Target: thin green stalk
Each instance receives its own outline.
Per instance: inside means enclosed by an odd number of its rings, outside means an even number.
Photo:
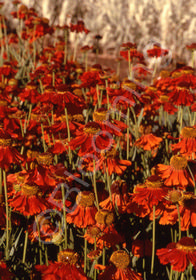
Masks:
[[[88,239],[84,238],[84,273],[86,273],[87,269],[87,240]],[[86,230],[85,228],[85,232],[86,234]]]
[[[130,144],[129,139],[129,123],[130,113],[130,109],[128,106],[127,115],[127,161],[129,158],[129,148]]]
[[[9,217],[8,201],[7,190],[6,176],[6,172],[4,169],[3,171],[4,187],[5,202],[6,210],[6,240],[5,255],[6,260],[8,260],[9,256],[9,219],[8,221]]]
[[[61,186],[62,198],[63,208],[63,212],[64,228],[64,249],[67,249],[67,223],[66,216],[65,201],[65,190],[63,184]]]
[[[154,270],[154,266],[155,250],[155,213],[156,207],[157,206],[153,205],[153,222],[152,237],[153,238],[152,242],[153,240],[152,245],[152,252],[151,267],[151,274],[153,274]]]
[[[28,230],[26,230],[25,233],[25,240],[24,244],[23,253],[22,263],[25,263],[26,258],[26,254],[28,241]]]
[[[178,221],[179,231],[179,241],[181,238],[181,220],[179,206],[180,205],[176,204],[178,217]]]
[[[96,206],[99,212],[99,203],[97,191],[96,180],[96,170],[95,163],[95,159],[93,159],[93,165],[94,169],[93,174],[93,186],[95,195],[96,205]]]
[[[41,243],[40,230],[38,220],[36,215],[35,218],[37,227],[39,242],[39,249],[40,261],[40,265],[44,264],[43,263],[42,258],[42,252]]]
[[[106,173],[107,183],[107,187],[108,189],[111,202],[112,202],[112,195],[110,183],[110,178],[108,170],[108,167],[106,167]]]
[[[43,144],[44,152],[46,152],[46,145],[44,136],[44,132],[43,123],[41,123],[42,139]]]

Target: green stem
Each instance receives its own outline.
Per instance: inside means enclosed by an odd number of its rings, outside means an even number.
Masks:
[[[180,280],[183,280],[184,278],[184,271],[183,273],[182,271]]]
[[[155,250],[155,213],[156,207],[157,206],[153,205],[153,227],[152,231],[153,237],[152,235],[153,240],[152,247],[152,253],[151,268],[151,273],[152,275],[154,270],[154,266]]]
[[[26,254],[28,241],[28,230],[26,230],[25,233],[25,240],[24,244],[23,253],[22,263],[25,263],[26,258]]]
[[[103,247],[102,258],[102,265],[105,266],[105,255],[106,251],[105,253],[105,247]]]
[[[42,122],[41,125],[42,137],[43,139],[42,140],[43,144],[44,152],[46,152],[46,145],[44,137],[44,130]]]
[[[181,238],[181,220],[179,206],[180,205],[176,204],[178,217],[178,221],[179,231],[179,241]]]
[[[88,239],[84,238],[84,273],[86,273],[87,269],[87,240]],[[85,232],[86,234],[86,229]]]
[[[97,191],[96,180],[96,170],[95,163],[95,159],[93,159],[93,165],[94,169],[93,174],[93,186],[95,195],[96,205],[99,212],[99,203]]]
[[[65,201],[65,190],[63,184],[61,186],[62,195],[63,211],[64,226],[65,230],[64,235],[64,249],[67,249],[67,223],[66,216]]]
[[[40,261],[40,265],[44,264],[43,263],[42,258],[42,252],[41,243],[40,230],[38,221],[37,216],[35,218],[37,226],[38,235],[39,241],[39,249]]]
[[[130,109],[128,106],[127,115],[127,161],[129,158],[129,145],[130,147],[129,138],[129,123],[130,113]]]
[[[106,167],[106,174],[107,178],[106,176],[107,180],[107,187],[108,189],[111,202],[112,202],[112,195],[110,183],[110,178],[108,170],[108,167]]]
[[[8,260],[9,256],[9,219],[8,221],[9,217],[8,201],[7,190],[6,176],[6,172],[4,169],[3,171],[4,187],[5,202],[6,210],[6,240],[5,255],[6,260]]]

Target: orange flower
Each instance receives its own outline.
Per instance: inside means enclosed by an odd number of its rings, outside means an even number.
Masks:
[[[10,198],[8,202],[9,202],[10,207],[12,207],[14,211],[19,211],[22,215],[27,216],[31,216],[36,215],[46,210],[49,206],[49,205],[45,199],[43,198],[38,186],[36,185],[21,184],[21,189],[15,194],[13,198]]]
[[[3,169],[8,170],[13,163],[19,164],[20,163],[23,161],[23,157],[16,149],[11,146],[12,142],[12,140],[8,133],[7,133],[2,129],[0,129],[0,167]]]
[[[110,197],[109,197],[100,203],[100,206],[104,209],[106,209],[110,211],[114,210],[116,205],[119,214],[121,214],[125,212],[126,210],[126,206],[129,200],[129,197],[127,191],[127,187],[128,189],[126,182],[122,180],[117,180],[113,182],[111,186],[112,198],[112,202]]]
[[[155,215],[157,218],[160,214],[160,210],[163,208],[161,206],[164,200],[164,197],[167,195],[168,191],[168,187],[165,186],[162,182],[160,177],[156,175],[153,175],[147,179],[146,180],[144,184],[140,184],[135,186],[130,202],[127,207],[127,211],[130,213],[131,212],[135,212],[137,216],[143,217],[149,214],[151,216],[148,218],[152,219],[152,213],[153,208],[154,204],[156,207],[156,211]]]
[[[67,214],[67,222],[75,224],[77,227],[81,228],[85,228],[88,226],[96,224],[95,217],[96,212],[97,214],[97,209],[94,205],[94,202],[95,198],[93,193],[89,191],[82,191],[84,192],[79,192],[79,193],[76,198],[76,207],[74,211],[70,213]]]
[[[188,163],[187,159],[183,156],[179,155],[175,155],[171,157],[170,161],[170,165],[166,165],[160,164],[157,165],[157,174],[161,177],[164,182],[165,186],[179,186],[179,187],[184,189],[186,186],[191,185],[189,186],[194,186],[194,182],[193,181],[190,173],[188,169]]]
[[[134,145],[135,145],[145,150],[149,151],[153,151],[157,149],[158,149],[159,145],[163,140],[162,138],[158,137],[157,137],[151,133],[149,134],[143,135],[138,139],[135,141]]]
[[[129,266],[131,259],[130,261],[130,256],[126,252],[122,250],[118,250],[118,251],[113,252],[110,258],[110,261],[112,264],[106,267],[104,272],[99,275],[98,278],[100,280],[142,280],[142,277],[137,273],[132,270]]]
[[[72,279],[83,280],[87,280],[87,277],[86,277],[81,269],[78,264],[78,254],[73,251],[69,249],[62,251],[58,254],[58,261],[54,263],[50,262],[48,266],[46,265],[36,265],[35,267],[37,271],[41,272],[41,279],[44,280],[68,280]],[[39,279],[37,277],[37,275],[35,279]]]
[[[172,151],[175,153],[180,152],[180,154],[188,158],[189,159],[196,159],[196,126],[191,126],[193,127],[185,127],[181,130],[180,134],[180,138],[181,140],[179,143],[175,144],[172,145]]]
[[[156,252],[161,264],[165,265],[169,263],[171,266],[172,270],[180,272],[184,272],[187,267],[188,267],[191,262],[195,268],[196,266],[196,245],[194,239],[189,237],[182,237],[180,241],[176,243],[173,242],[168,244],[166,248],[160,249]]]

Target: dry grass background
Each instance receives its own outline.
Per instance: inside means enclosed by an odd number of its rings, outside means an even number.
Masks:
[[[162,46],[170,49],[172,56],[181,60],[189,61],[190,57],[189,52],[184,50],[186,45],[196,41],[196,0],[21,0],[29,7],[33,7],[38,11],[41,16],[49,18],[51,23],[62,25],[71,21],[75,22],[79,19],[83,19],[87,28],[91,31],[88,35],[80,35],[80,42],[83,46],[87,44],[94,45],[94,35],[99,34],[103,37],[100,43],[104,51],[115,54],[118,53],[120,45],[124,42],[131,41],[137,43],[140,50],[144,49],[150,42],[155,41],[161,43]],[[4,10],[7,18],[13,7],[10,0],[5,0],[5,5]],[[74,34],[69,40],[74,41]]]

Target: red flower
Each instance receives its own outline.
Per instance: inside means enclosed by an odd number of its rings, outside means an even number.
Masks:
[[[7,133],[2,129],[0,129],[0,167],[3,169],[8,170],[13,163],[19,164],[23,161],[23,157],[16,149],[11,146],[12,142],[12,140],[8,133]]]
[[[107,149],[110,147],[114,140],[109,138],[108,135],[107,131],[102,131],[101,129],[101,125],[96,122],[90,122],[86,124],[82,130],[78,132],[76,137],[70,141],[70,146],[72,150],[76,150],[75,149],[80,147],[78,154],[80,156],[82,156],[88,153],[96,153],[97,149],[99,151]]]
[[[14,209],[12,210],[17,211],[21,213],[22,215],[27,216],[31,216],[36,215],[44,211],[49,207],[49,203],[43,198],[38,186],[36,185],[21,184],[21,188],[14,196],[14,197],[9,199],[9,205]]]
[[[154,44],[153,48],[148,50],[147,51],[147,55],[150,57],[159,57],[166,56],[168,54],[168,50],[167,49],[163,49],[158,45]]]
[[[94,202],[95,198],[93,193],[88,191],[82,191],[84,192],[79,192],[79,193],[76,198],[76,206],[75,210],[70,213],[67,214],[67,222],[75,224],[77,227],[81,228],[85,228],[88,226],[93,225],[96,223],[95,219],[95,215],[97,211],[97,209],[94,205]]]
[[[165,265],[169,263],[171,266],[172,270],[180,272],[184,272],[191,262],[195,268],[196,266],[196,245],[194,239],[189,237],[182,237],[180,241],[176,243],[173,242],[168,244],[166,248],[160,249],[156,252],[161,264]]]
[[[172,151],[175,153],[179,152],[182,156],[184,156],[189,159],[195,159],[196,157],[196,126],[191,126],[193,127],[185,127],[181,130],[180,135],[180,139],[181,141],[179,143],[175,144],[172,145]]]
[[[76,280],[74,279],[81,280],[87,280],[87,278],[84,274],[80,267],[78,265],[78,254],[73,251],[69,249],[62,251],[58,254],[58,261],[54,263],[50,262],[49,261],[49,266],[45,265],[36,265],[35,267],[37,271],[40,271],[42,280],[72,280],[70,279]],[[35,280],[38,278],[34,278]]]
[[[153,151],[157,149],[158,149],[159,145],[163,140],[161,137],[158,137],[154,135],[151,133],[143,135],[140,138],[135,141],[134,145],[135,145],[145,150],[149,151]]]
[[[137,273],[132,270],[129,266],[130,262],[130,258],[128,254],[124,251],[123,250],[120,250],[113,252],[110,258],[110,262],[113,264],[106,267],[104,272],[99,275],[98,278],[100,280],[142,280],[143,278]]]
[[[72,24],[71,22],[70,29],[72,32],[76,31],[76,33],[80,33],[85,32],[87,35],[89,32],[89,30],[85,28],[84,22],[82,20],[78,20],[77,24]]]
[[[178,186],[182,188],[184,188],[189,185],[194,187],[194,183],[193,181],[190,173],[188,169],[188,163],[187,159],[183,156],[179,155],[175,155],[171,157],[170,161],[170,165],[158,164],[157,167],[157,173],[162,179],[163,180],[165,185],[170,187],[174,186]]]

